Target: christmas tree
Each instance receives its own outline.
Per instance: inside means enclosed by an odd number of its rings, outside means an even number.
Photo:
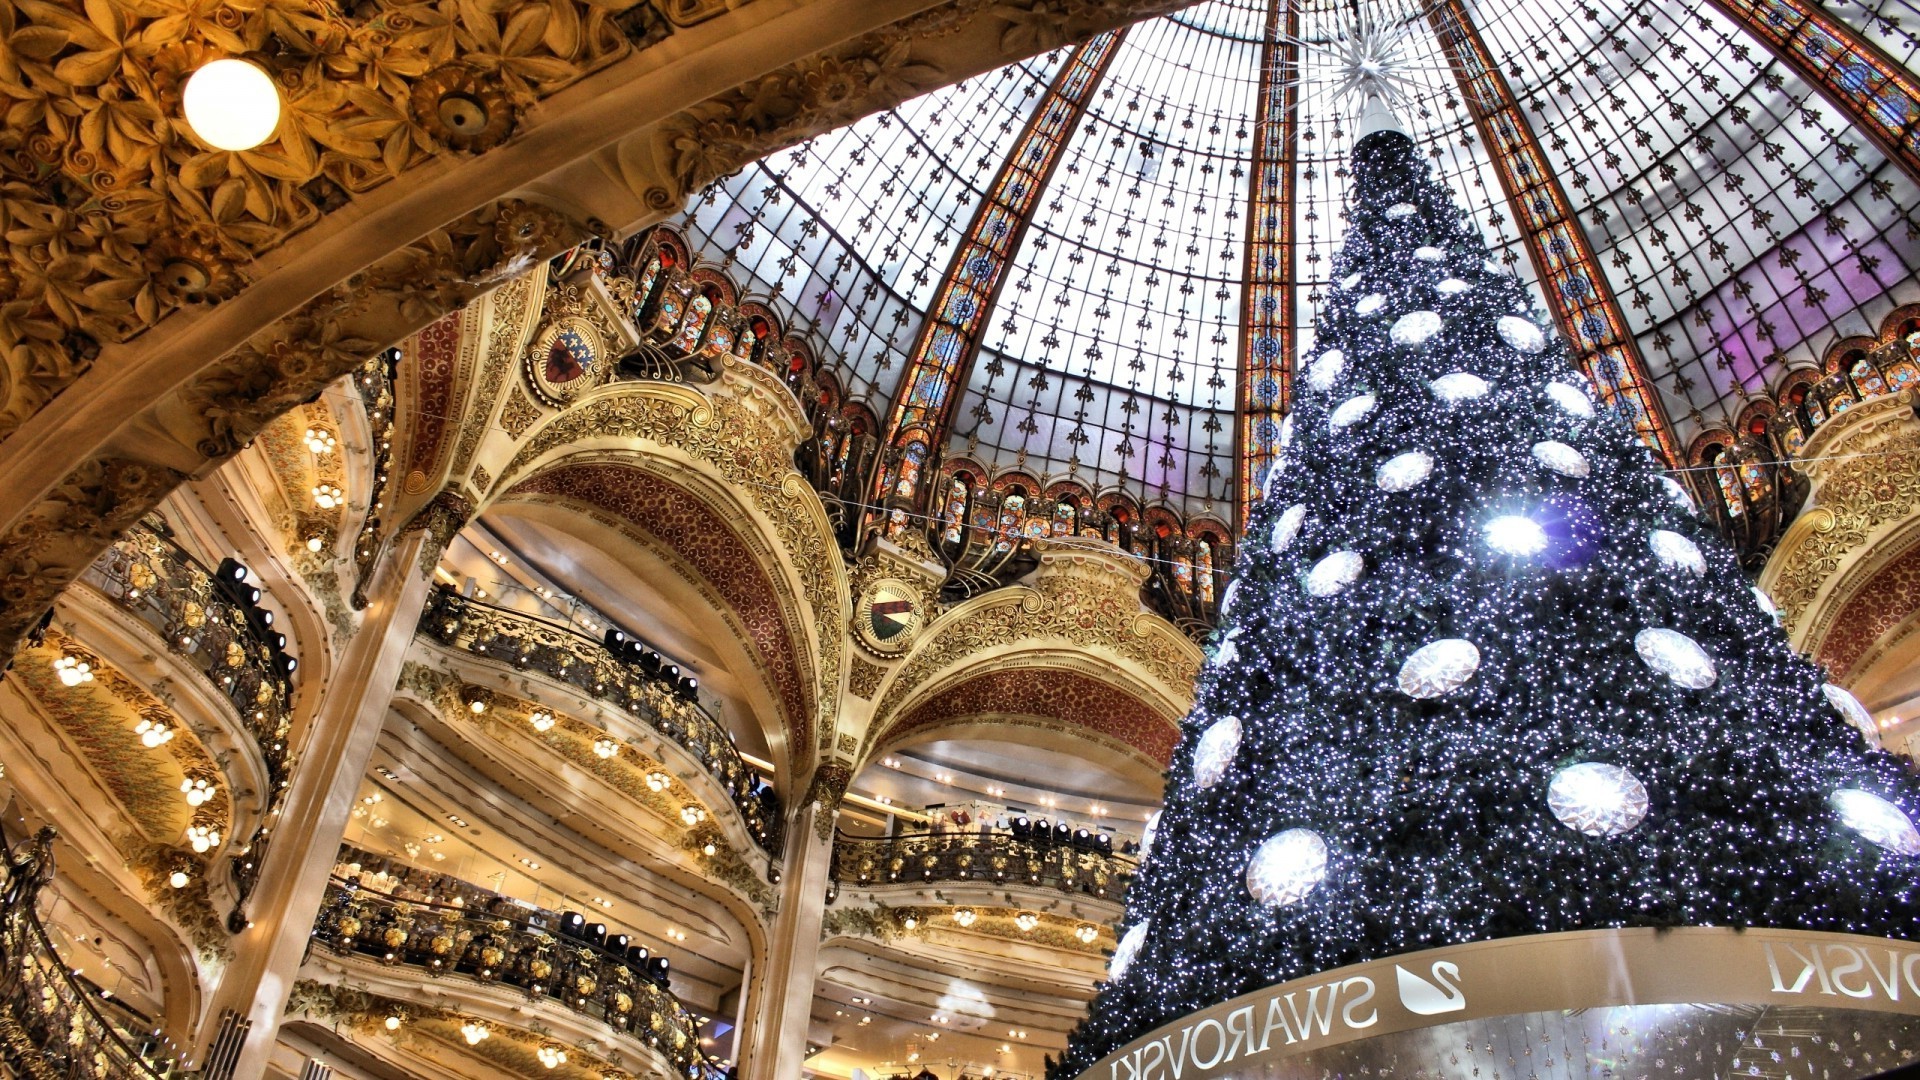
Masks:
[[[1474,940],[1614,927],[1769,926],[1920,938],[1920,790],[1894,757],[1874,747],[1866,710],[1793,651],[1768,602],[1618,413],[1600,406],[1518,281],[1489,261],[1487,246],[1376,100],[1355,146],[1349,229],[1296,399],[1223,607],[1222,638],[1201,677],[1103,987],[1051,1077],[1068,1078],[1157,1025],[1263,987],[1355,962]]]

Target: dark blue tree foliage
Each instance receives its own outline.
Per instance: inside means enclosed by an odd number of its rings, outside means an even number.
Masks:
[[[1761,925],[1920,938],[1919,786],[1842,715],[1818,668],[1798,655],[1723,543],[1619,416],[1601,407],[1519,282],[1490,262],[1486,245],[1401,132],[1386,128],[1358,141],[1348,234],[1290,415],[1290,441],[1251,518],[1217,652],[1205,668],[1168,775],[1166,804],[1121,927],[1138,951],[1102,988],[1050,1077],[1063,1080],[1156,1026],[1261,987],[1368,959],[1475,940],[1592,928]],[[1561,822],[1546,799],[1557,771],[1586,761],[1624,768],[1645,789],[1646,816],[1624,832],[1596,836]],[[1249,893],[1248,863],[1262,843],[1288,829],[1312,829],[1327,851],[1324,877],[1301,900],[1277,905]],[[1472,642],[1480,664],[1461,686],[1429,698],[1406,693],[1399,676],[1413,651],[1443,638]],[[1642,656],[1650,630],[1670,630],[1696,643],[1712,667],[1669,677]],[[1232,716],[1243,732],[1218,781],[1201,788],[1194,757],[1203,733]],[[1361,556],[1360,576],[1333,595],[1313,596],[1306,584],[1315,564],[1342,550]],[[1411,450],[1431,457],[1431,473],[1407,490],[1382,490],[1380,467]],[[1857,790],[1887,801],[1844,816],[1833,796]],[[1350,426],[1334,427],[1335,413],[1366,394],[1376,403]],[[1487,528],[1498,517],[1524,517],[1517,542]],[[1441,329],[1420,343],[1416,332],[1415,311],[1437,314]]]

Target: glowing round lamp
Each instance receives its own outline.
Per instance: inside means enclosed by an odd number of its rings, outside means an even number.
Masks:
[[[281,104],[277,88],[265,71],[248,61],[230,58],[212,61],[190,75],[183,91],[183,109],[188,123],[201,140],[219,150],[244,151],[270,140],[280,120]]]

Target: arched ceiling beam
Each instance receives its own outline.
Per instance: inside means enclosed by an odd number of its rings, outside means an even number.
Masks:
[[[982,327],[1005,280],[1005,270],[1026,232],[1041,192],[1048,186],[1065,144],[1073,135],[1127,30],[1102,33],[1076,49],[1044,94],[987,191],[944,275],[906,366],[887,430],[886,445],[900,450],[917,440],[931,454],[945,439],[958,389],[978,353]],[[893,493],[900,483],[895,466],[882,471],[878,495]]]
[[[1550,168],[1537,137],[1462,0],[1444,0],[1429,12],[1430,22],[1453,71],[1523,233],[1545,297],[1579,366],[1587,373],[1607,404],[1625,413],[1643,442],[1668,466],[1681,460],[1673,431],[1617,299],[1589,240],[1574,215],[1564,190]]]
[[[1920,80],[1845,23],[1805,0],[1709,0],[1713,7],[1762,44],[1820,94],[1916,182],[1920,184]]]
[[[669,479],[629,464],[607,460],[564,463],[518,483],[506,493],[501,502],[546,502],[581,507],[653,537],[672,552],[729,607],[739,623],[743,643],[760,664],[785,723],[782,730],[766,732],[777,761],[782,762],[781,781],[805,768],[813,748],[813,658],[808,655],[797,612],[789,606],[790,594],[776,586],[768,570],[765,553],[744,538],[724,512],[708,504],[699,494]]]
[[[1298,72],[1299,11],[1294,3],[1271,4],[1263,41],[1254,135],[1243,294],[1243,326],[1238,419],[1240,473],[1236,489],[1237,520],[1242,526],[1257,495],[1256,484],[1278,453],[1280,419],[1289,407],[1295,340],[1294,228],[1298,82],[1287,75]]]

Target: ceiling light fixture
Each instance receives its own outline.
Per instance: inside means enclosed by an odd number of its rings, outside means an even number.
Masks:
[[[182,92],[183,113],[191,129],[202,141],[217,149],[233,152],[250,150],[271,138],[279,123],[281,110],[280,94],[271,77],[261,68],[245,60],[229,58],[212,61],[192,73]]]

